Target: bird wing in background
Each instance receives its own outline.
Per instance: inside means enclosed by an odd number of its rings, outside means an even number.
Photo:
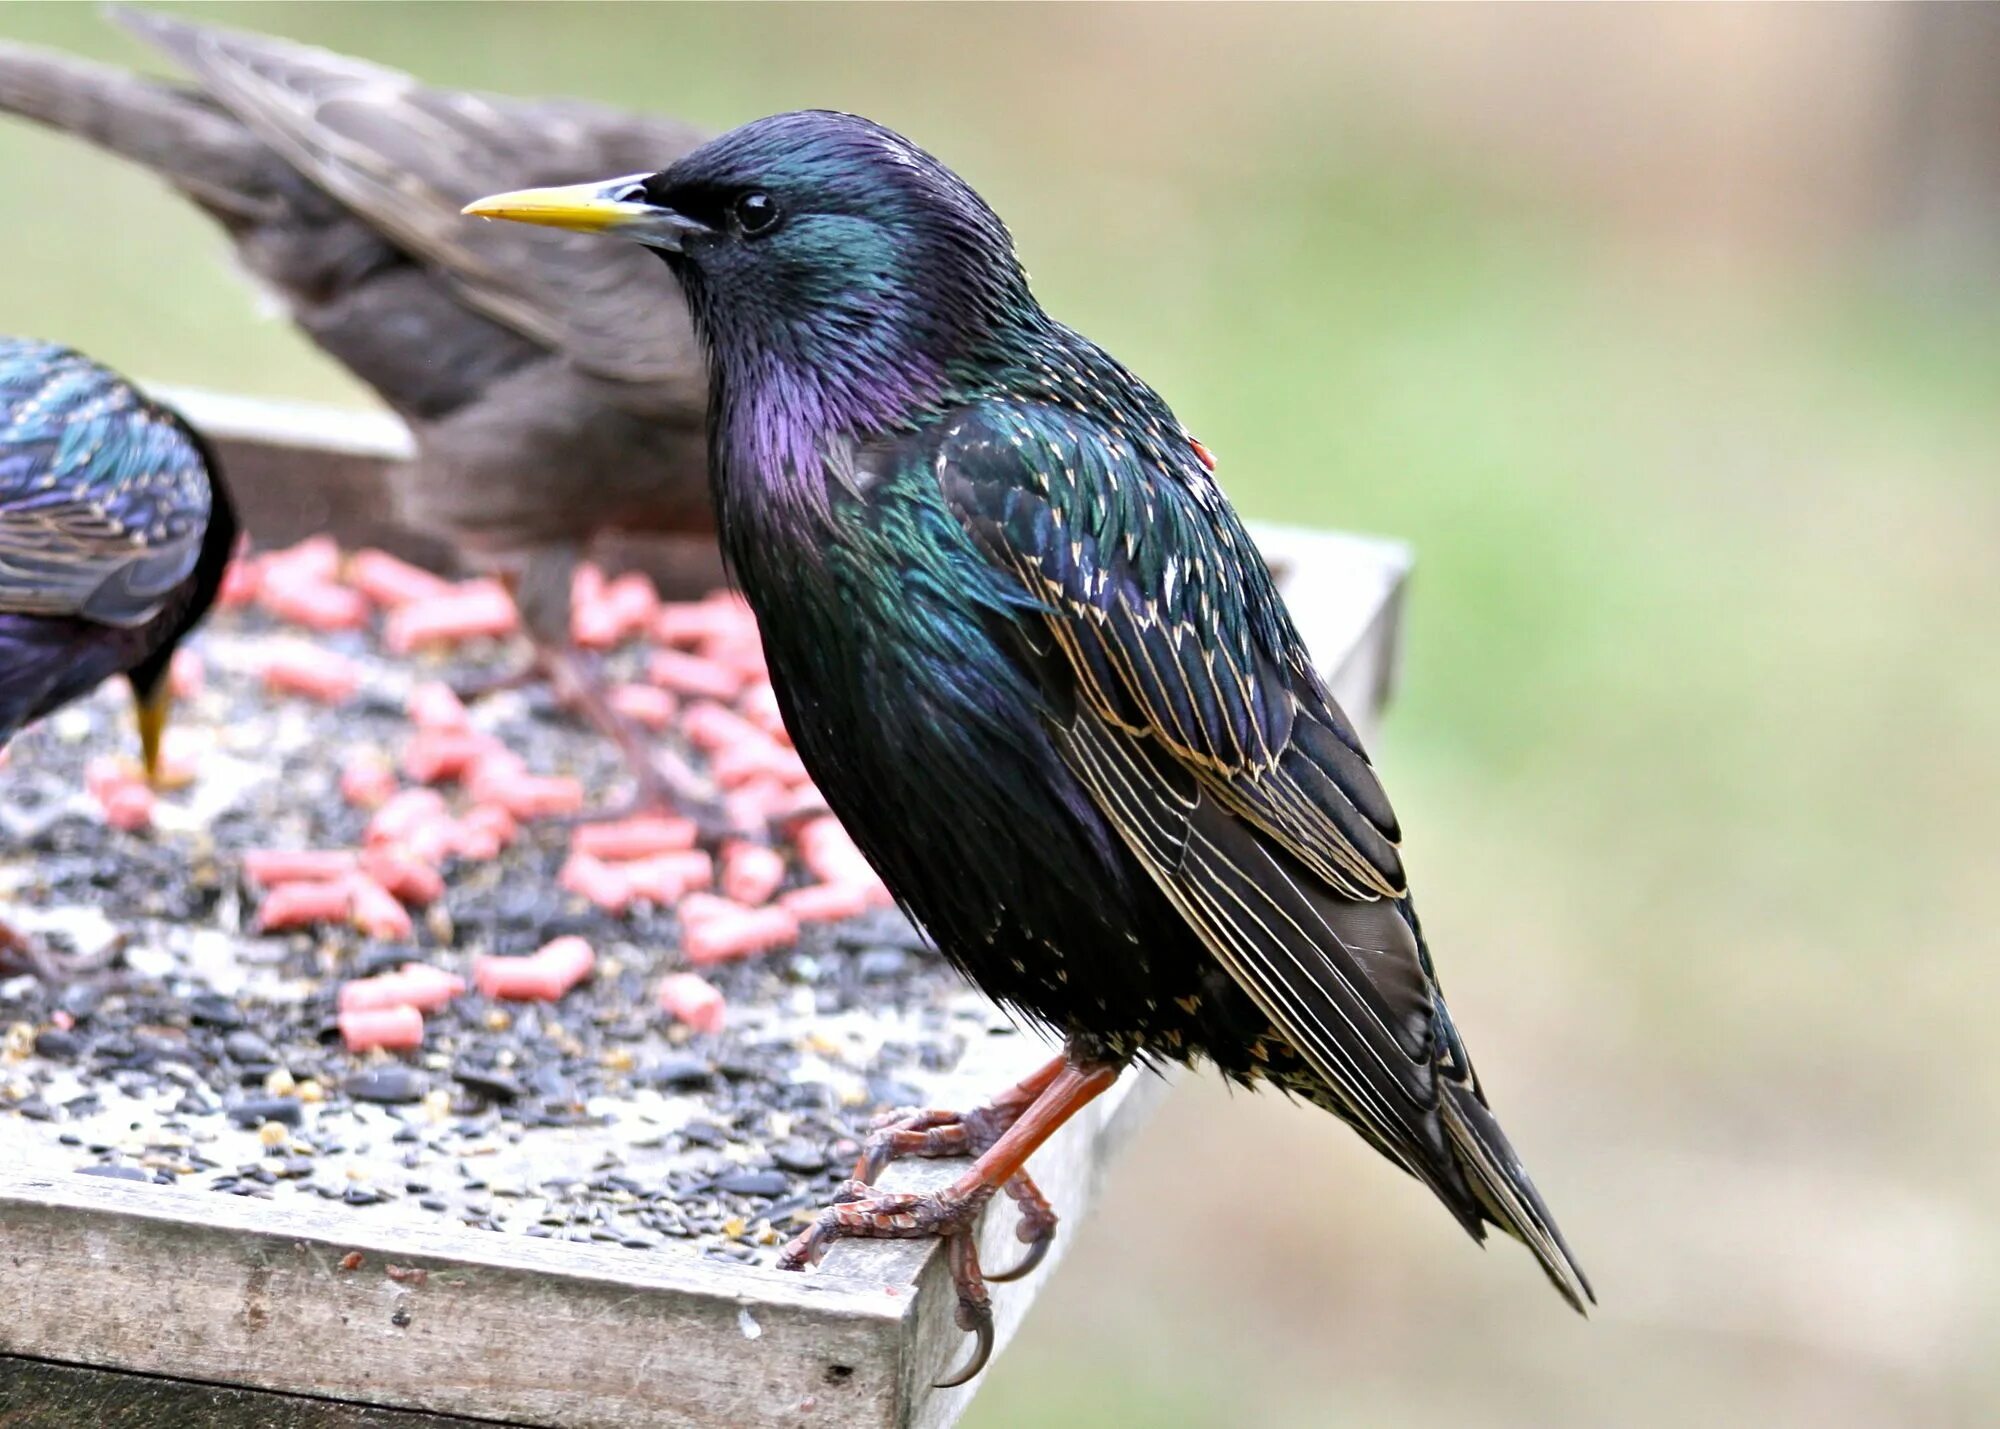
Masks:
[[[470,223],[458,211],[470,197],[516,185],[576,182],[656,167],[695,146],[693,127],[581,103],[491,98],[434,91],[395,71],[297,44],[126,10],[116,17],[188,74],[177,83],[0,40],[0,110],[86,139],[159,175],[223,227],[243,268],[306,335],[402,416],[415,436],[416,459],[384,473],[397,521],[448,541],[468,564],[513,581],[541,661],[573,666],[569,598],[574,566],[594,539],[620,533],[677,537],[672,584],[692,595],[718,575],[706,456],[707,367],[682,299],[643,250],[549,229]],[[612,708],[602,678],[576,669],[580,710],[621,745],[648,801],[702,799],[690,776],[666,780],[648,740]]]
[[[1064,756],[1103,814],[1213,955],[1312,1069],[1346,1119],[1375,1147],[1429,1186],[1477,1240],[1487,1218],[1527,1242],[1560,1292],[1580,1311],[1592,1292],[1489,1108],[1444,1004],[1407,900],[1396,819],[1355,732],[1314,672],[1258,552],[1190,446],[1151,456],[1126,432],[1051,405],[986,403],[941,424],[927,453],[949,506],[986,560],[1019,583],[1042,613],[1022,649],[1049,699]]]
[[[690,126],[569,101],[525,101],[427,89],[407,74],[307,45],[177,20],[156,12],[117,9],[119,21],[183,65],[212,97],[305,176],[412,255],[444,272],[466,304],[568,357],[595,375],[628,382],[674,381],[684,375],[692,342],[683,305],[664,298],[653,308],[633,301],[635,286],[657,284],[657,260],[638,248],[549,229],[465,222],[458,212],[467,201],[496,188],[598,179],[608,172],[651,170],[694,147],[704,136]]]
[[[39,421],[33,401],[17,408],[14,419],[0,428],[0,613],[80,617],[115,626],[136,626],[154,617],[167,597],[195,570],[213,501],[200,452],[172,421],[119,405],[57,421]],[[7,389],[7,373],[0,372],[0,396],[19,395]]]

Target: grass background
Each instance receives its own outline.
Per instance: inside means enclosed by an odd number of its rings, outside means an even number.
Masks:
[[[782,107],[852,107],[907,130],[965,173],[1010,220],[1046,304],[1148,376],[1216,453],[1230,494],[1252,515],[1394,533],[1418,549],[1403,688],[1376,753],[1410,834],[1409,861],[1455,1008],[1504,1117],[1601,1290],[1603,1310],[1587,1325],[1563,1310],[1516,1247],[1476,1254],[1426,1197],[1321,1114],[1191,1083],[1114,1172],[1108,1198],[970,1418],[974,1425],[1791,1424],[1976,1423],[2000,1411],[1995,1043],[2000,775],[2000,291],[1989,271],[1909,281],[1865,242],[1724,256],[1685,235],[1641,233],[1509,166],[1470,165],[1398,130],[1394,54],[1374,66],[1361,12],[1263,9],[243,5],[207,13],[416,70],[437,83],[650,105],[720,127]],[[130,371],[253,392],[363,401],[352,383],[246,295],[217,232],[153,183],[77,145],[0,126],[0,326],[69,340]],[[0,34],[132,63],[144,57],[88,7],[5,7]],[[1620,55],[1644,56],[1644,9]]]

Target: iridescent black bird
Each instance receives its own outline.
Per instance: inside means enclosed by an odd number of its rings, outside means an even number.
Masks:
[[[0,339],[0,747],[19,730],[122,672],[135,694],[145,771],[154,778],[171,697],[168,668],[174,649],[212,604],[238,532],[230,502],[203,440],[174,412],[144,396],[116,374],[68,348],[35,340]],[[0,928],[0,956],[25,944]]]
[[[683,288],[711,354],[710,469],[726,555],[758,617],[785,721],[812,776],[889,886],[950,960],[997,1000],[1064,1034],[1065,1053],[1025,1083],[962,1117],[928,1113],[873,1137],[845,1194],[785,1255],[799,1267],[837,1236],[948,1236],[964,1325],[990,1344],[990,1314],[968,1227],[998,1188],[1020,1201],[1032,1263],[1055,1223],[1022,1167],[1032,1149],[1132,1061],[1208,1061],[1239,1083],[1272,1082],[1331,1111],[1433,1191],[1476,1240],[1489,1222],[1526,1242],[1562,1295],[1580,1310],[1591,1290],[1493,1114],[1444,1001],[1407,891],[1395,818],[1357,737],[1319,678],[1258,553],[1210,474],[1208,457],[1156,394],[1100,348],[1042,312],[998,216],[944,165],[894,133],[856,116],[807,111],[752,122],[654,174],[493,196],[467,208],[474,215],[622,234],[659,250]],[[865,1184],[894,1155],[976,1153],[971,1169],[938,1195],[878,1194]]]
[[[566,181],[673,158],[700,143],[701,131],[673,120],[562,100],[525,100],[430,89],[404,73],[309,46],[150,12],[113,8],[113,17],[194,77],[191,86],[0,41],[0,109],[79,136],[154,171],[225,229],[244,267],[313,341],[377,393],[411,428],[418,459],[391,472],[388,487],[404,522],[447,539],[469,562],[510,582],[544,670],[625,753],[646,801],[669,802],[692,789],[688,774],[610,707],[601,678],[569,644],[571,574],[589,542],[617,532],[681,537],[704,580],[712,578],[714,518],[707,496],[702,431],[708,381],[685,309],[642,254],[554,233],[469,226],[457,217],[463,202],[502,183]]]

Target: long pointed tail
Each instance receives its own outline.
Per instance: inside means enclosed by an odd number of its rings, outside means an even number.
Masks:
[[[1595,1294],[1544,1202],[1496,1119],[1471,1086],[1447,1081],[1440,1107],[1454,1154],[1486,1217],[1529,1247],[1556,1288],[1580,1314],[1595,1301]]]
[[[0,110],[75,135],[157,172],[222,218],[250,221],[266,216],[276,199],[272,182],[282,180],[283,168],[238,120],[195,92],[109,66],[10,42],[0,42]]]

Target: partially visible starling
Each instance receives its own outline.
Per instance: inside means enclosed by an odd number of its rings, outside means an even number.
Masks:
[[[716,375],[712,475],[724,549],[757,616],[783,717],[809,773],[906,910],[982,990],[1066,1037],[1065,1054],[985,1107],[957,1117],[931,1112],[871,1137],[847,1194],[786,1251],[797,1268],[838,1236],[946,1236],[976,1371],[991,1347],[991,1313],[970,1227],[997,1189],[1018,1201],[1032,1265],[1056,1223],[1023,1167],[1032,1150],[1130,1063],[1205,1060],[1243,1084],[1271,1082],[1332,1112],[1433,1192],[1476,1240],[1490,1223],[1526,1242],[1560,1293],[1580,1311],[1591,1290],[1494,1116],[1446,1005],[1407,890],[1395,817],[1355,732],[1322,683],[1258,552],[1210,473],[1211,459],[1154,392],[1100,348],[1042,312],[1000,219],[959,177],[897,134],[854,116],[808,111],[752,122],[656,173],[481,199],[468,213],[631,237],[660,251],[688,298]],[[867,1184],[894,1155],[977,1155],[969,1171],[935,1195],[876,1193]]]
[[[600,681],[569,643],[570,575],[589,542],[605,533],[713,535],[704,453],[705,369],[683,305],[642,253],[557,233],[464,224],[459,207],[504,182],[560,182],[654,163],[692,148],[702,136],[679,122],[566,101],[530,101],[427,89],[406,74],[316,48],[122,8],[115,17],[194,76],[192,88],[14,44],[0,44],[0,108],[75,134],[155,171],[224,227],[245,266],[316,343],[369,386],[410,425],[419,456],[390,480],[402,520],[446,539],[472,563],[509,581],[548,673],[626,750],[648,800],[670,799],[684,775],[660,773],[641,734],[609,709]]]
[[[229,498],[203,440],[173,411],[147,398],[114,373],[66,347],[33,340],[0,338],[0,748],[23,726],[88,693],[109,676],[125,674],[135,697],[146,773],[158,777],[160,740],[172,699],[167,669],[178,642],[205,615],[217,592],[238,531]],[[14,967],[27,943],[0,926],[0,962]]]

